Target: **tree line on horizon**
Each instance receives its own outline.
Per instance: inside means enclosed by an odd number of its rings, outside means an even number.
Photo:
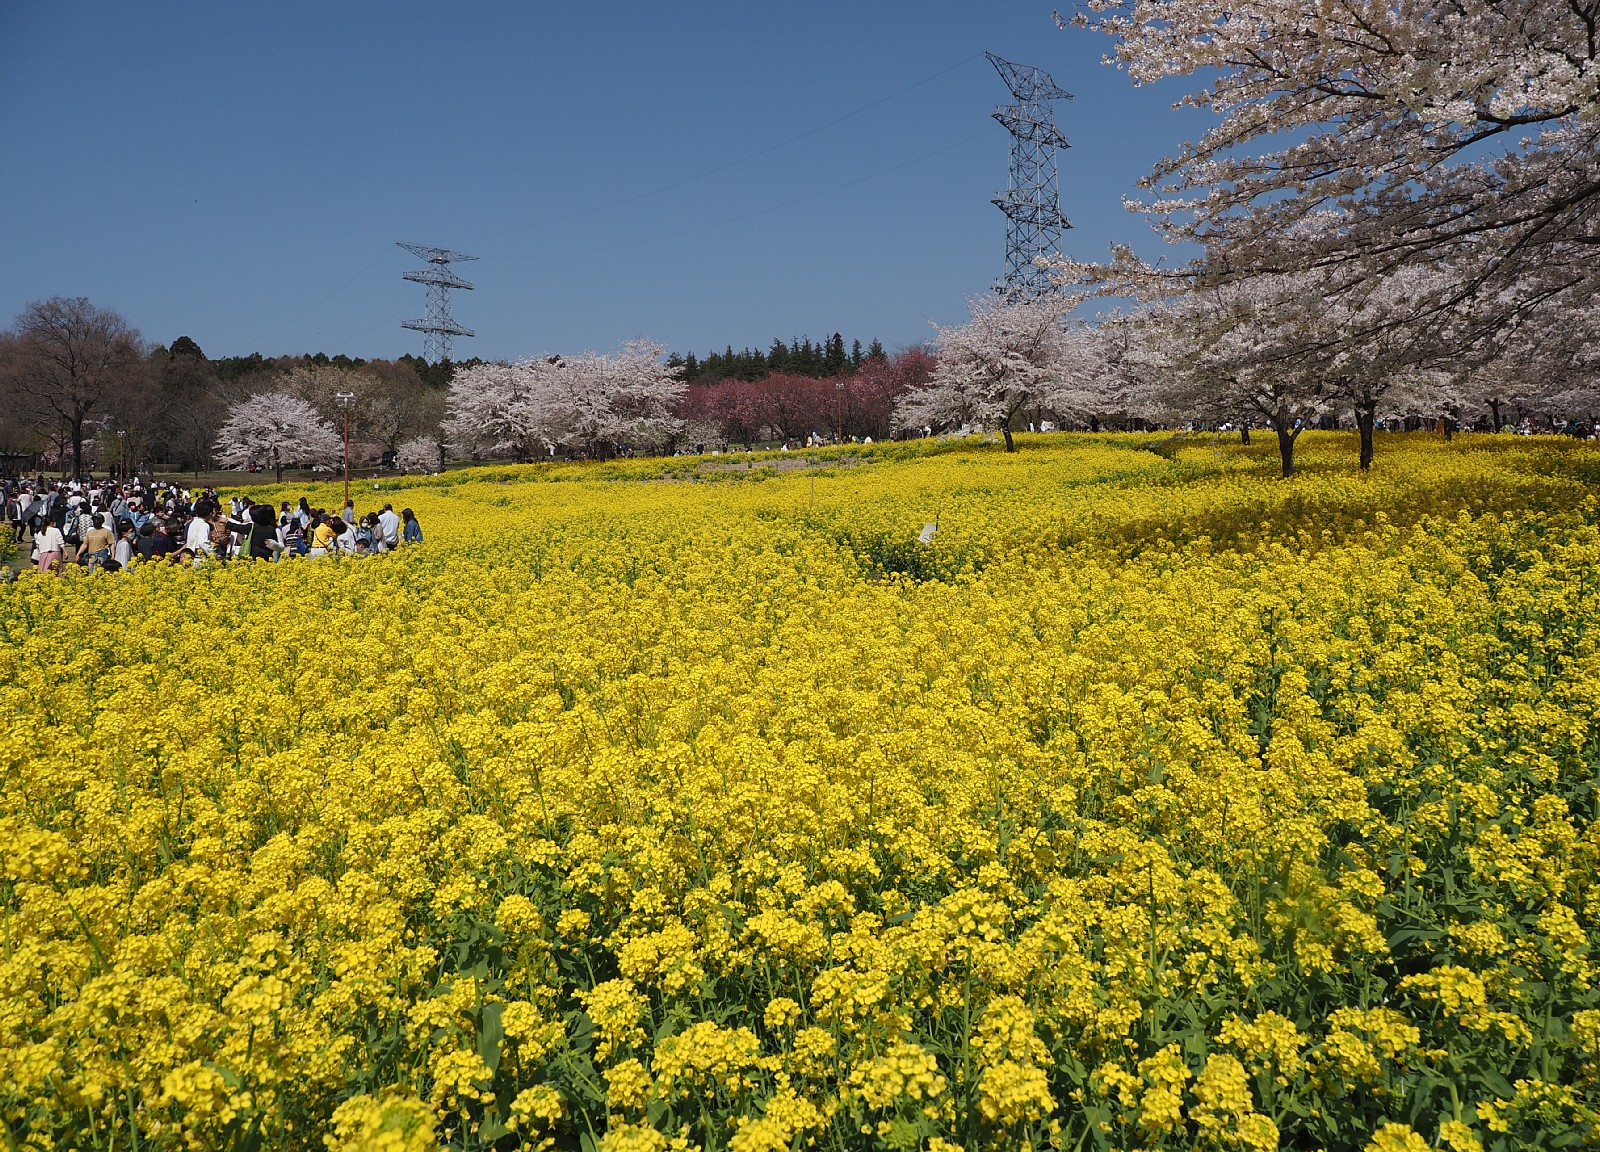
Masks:
[[[814,344],[809,337],[792,338],[788,343],[776,337],[765,352],[746,347],[736,352],[730,344],[721,352],[714,351],[701,358],[692,353],[668,356],[668,364],[682,369],[682,380],[689,384],[710,383],[729,378],[752,383],[774,373],[813,378],[829,378],[854,373],[869,361],[886,362],[889,355],[876,337],[865,349],[858,338],[847,349],[842,334],[836,331],[830,338]]]
[[[148,342],[117,313],[82,298],[54,298],[31,303],[0,336],[0,465],[10,471],[43,463],[78,475],[91,469],[156,467],[199,473],[226,459],[241,459],[236,438],[223,441],[224,429],[247,402],[270,396],[272,402],[245,411],[303,413],[318,426],[342,427],[344,416],[335,396],[347,391],[358,398],[349,414],[352,460],[363,465],[398,460],[409,442],[411,462],[431,458],[417,446],[431,440],[439,460],[450,388],[458,373],[486,365],[481,359],[431,362],[408,353],[392,360],[317,353],[268,357],[259,353],[210,359],[194,339],[182,335],[166,346]],[[699,443],[752,442],[764,435],[803,437],[814,431],[883,437],[896,390],[926,375],[926,354],[915,350],[891,357],[876,338],[866,347],[835,332],[829,340],[775,339],[767,350],[663,356],[666,373],[686,387],[678,398],[679,419]],[[261,462],[283,464],[288,446],[274,444]],[[837,395],[832,380],[860,378],[847,398]],[[306,443],[325,443],[307,429]],[[578,451],[598,450],[587,441]]]

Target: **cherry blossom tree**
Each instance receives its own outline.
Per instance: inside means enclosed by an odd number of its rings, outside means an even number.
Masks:
[[[450,445],[471,455],[511,456],[520,461],[528,461],[539,442],[554,443],[559,433],[553,421],[557,366],[547,360],[526,360],[514,364],[485,363],[457,370],[448,391],[443,429]]]
[[[1437,269],[1402,267],[1388,275],[1325,298],[1323,308],[1299,316],[1305,326],[1298,332],[1281,334],[1286,343],[1300,342],[1302,358],[1310,358],[1331,387],[1335,405],[1348,404],[1358,431],[1360,468],[1369,470],[1374,457],[1374,431],[1379,417],[1454,414],[1460,403],[1449,368],[1460,352],[1469,306],[1439,303],[1454,292],[1453,278]],[[1305,278],[1316,284],[1317,275],[1309,272]],[[1409,323],[1394,322],[1404,316]]]
[[[1370,4],[1353,0],[1082,0],[1072,21],[1114,36],[1117,60],[1139,85],[1178,77],[1199,84],[1179,102],[1219,116],[1211,130],[1159,164],[1145,183],[1152,196],[1141,205],[1174,240],[1201,242],[1206,253],[1191,271],[1212,282],[1316,269],[1328,276],[1326,295],[1336,295],[1403,267],[1448,268],[1453,290],[1390,313],[1386,323],[1404,326],[1467,302],[1475,339],[1494,339],[1513,318],[1537,311],[1565,311],[1593,297],[1600,275],[1594,253],[1600,238],[1600,3],[1595,0],[1499,0],[1490,4]]]
[[[458,370],[448,393],[444,428],[453,445],[484,456],[512,455],[521,460],[530,459],[538,445],[570,444],[593,456],[605,446],[636,443],[656,447],[669,441],[683,423],[674,412],[684,392],[679,369],[666,363],[664,346],[640,340],[615,353],[532,359],[512,364],[484,364]]]
[[[1028,300],[1007,301],[992,295],[970,300],[971,320],[962,326],[937,326],[933,352],[937,363],[925,385],[907,391],[894,410],[898,428],[972,426],[1002,431],[1008,452],[1016,450],[1010,424],[1027,408],[1043,408],[1062,415],[1080,416],[1094,411],[1100,402],[1099,373],[1093,355],[1093,339],[1085,326],[1069,317],[1082,297],[1063,291]]]
[[[256,463],[271,467],[280,483],[286,466],[298,464],[331,464],[340,458],[343,442],[341,436],[305,401],[281,392],[270,392],[253,396],[232,406],[216,442],[217,461],[225,467],[244,468]]]
[[[1101,368],[1101,400],[1097,413],[1091,417],[1091,428],[1098,430],[1098,416],[1119,413],[1147,420],[1161,419],[1171,415],[1162,387],[1177,369],[1167,315],[1158,308],[1114,311],[1101,315],[1091,331],[1095,356]]]
[[[1207,419],[1245,421],[1268,427],[1276,434],[1283,477],[1294,475],[1294,447],[1301,432],[1323,414],[1332,411],[1337,395],[1317,359],[1305,355],[1304,333],[1315,324],[1326,302],[1306,277],[1260,277],[1194,291],[1148,306],[1138,319],[1143,341],[1165,345],[1169,369],[1133,379],[1127,391],[1131,407],[1180,420]]]
[[[719,421],[689,418],[685,423],[679,435],[679,441],[684,447],[693,452],[725,450],[728,446],[728,439]]]
[[[419,436],[407,440],[400,445],[396,453],[395,466],[398,471],[409,474],[434,472],[438,470],[442,459],[442,449],[438,439],[430,436]]]
[[[1563,316],[1542,315],[1518,324],[1502,341],[1498,356],[1483,365],[1475,365],[1465,373],[1461,388],[1473,401],[1489,406],[1499,427],[1501,406],[1508,403],[1522,415],[1537,413],[1556,423],[1577,419],[1592,421],[1600,414],[1600,342],[1594,338],[1596,305],[1591,304],[1581,312]]]
[[[923,348],[911,348],[888,357],[866,359],[859,368],[845,379],[844,397],[845,401],[844,426],[846,433],[885,439],[894,432],[893,416],[895,406],[904,393],[927,384],[935,366],[934,357]]]
[[[641,340],[628,343],[620,352],[607,354],[588,353],[558,362],[557,417],[567,434],[588,455],[595,455],[603,444],[640,444],[653,447],[666,443],[684,423],[674,414],[686,387],[681,378],[681,369],[666,363],[667,349],[663,345]]]

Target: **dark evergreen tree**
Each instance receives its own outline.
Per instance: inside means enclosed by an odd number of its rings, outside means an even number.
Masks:
[[[174,340],[168,350],[169,358],[185,357],[199,361],[205,361],[206,357],[198,344],[191,338],[187,336],[181,336]]]
[[[824,374],[831,377],[844,374],[849,364],[842,335],[836,331],[828,342],[824,360]]]
[[[268,363],[260,353],[253,353],[247,356],[227,357],[210,363],[221,381],[229,381],[265,371]]]
[[[691,353],[669,357],[668,363],[681,369],[685,382],[709,384],[728,379],[759,381],[772,374],[819,378],[835,376],[857,371],[869,360],[887,361],[887,355],[880,341],[874,340],[869,350],[864,350],[859,339],[852,341],[847,350],[843,334],[836,332],[829,339],[814,343],[808,337],[793,337],[787,342],[775,337],[766,352],[746,347],[736,352],[729,343],[723,351],[711,351],[702,358]]]

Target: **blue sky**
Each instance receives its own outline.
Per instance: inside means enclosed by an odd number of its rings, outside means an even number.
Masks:
[[[983,51],[1044,68],[1076,97],[1056,110],[1073,147],[1060,156],[1069,252],[1097,258],[1116,240],[1158,257],[1163,246],[1121,202],[1156,160],[1205,128],[1203,117],[1169,110],[1179,92],[1138,88],[1102,61],[1109,39],[1053,25],[1050,0],[652,3],[44,3],[0,4],[0,325],[36,298],[78,294],[122,313],[153,342],[191,335],[210,356],[324,351],[372,357],[421,352],[422,337],[398,325],[424,313],[424,289],[400,278],[417,263],[396,240],[447,246],[482,258],[458,268],[478,289],[453,295],[455,316],[479,335],[457,341],[457,354],[501,358],[614,347],[642,335],[697,354],[728,343],[764,347],[776,336],[881,338],[891,349],[925,340],[929,321],[954,322],[1003,269],[1004,219],[989,198],[1006,186],[1008,135],[988,115],[1008,94]]]

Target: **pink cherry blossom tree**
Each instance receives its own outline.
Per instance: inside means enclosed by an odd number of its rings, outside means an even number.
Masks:
[[[271,467],[280,484],[285,466],[331,464],[340,458],[343,445],[342,437],[305,401],[281,392],[268,392],[252,396],[232,406],[221,429],[215,446],[218,463],[225,467],[244,468],[256,464]]]
[[[1028,300],[1008,301],[992,295],[969,300],[971,319],[965,324],[946,327],[935,324],[934,367],[926,383],[906,391],[895,408],[895,426],[910,429],[968,426],[1001,431],[1008,451],[1015,451],[1011,425],[1022,411],[1039,407],[1070,418],[1084,418],[1101,404],[1100,371],[1094,357],[1094,338],[1087,326],[1070,318],[1082,296],[1063,291]]]
[[[407,474],[424,474],[437,471],[441,465],[442,454],[440,441],[434,436],[418,436],[404,441],[397,450],[395,461],[395,470]]]
[[[531,459],[539,447],[568,444],[592,456],[606,445],[636,443],[655,448],[669,441],[683,422],[674,414],[684,389],[679,370],[666,363],[664,346],[637,340],[616,353],[530,359],[513,364],[483,364],[457,371],[447,399],[444,429],[452,445],[473,454]]]
[[[1216,114],[1212,128],[1154,168],[1142,207],[1172,239],[1205,245],[1194,272],[1209,282],[1310,270],[1322,271],[1334,296],[1403,267],[1448,268],[1453,289],[1390,314],[1389,324],[1408,325],[1469,303],[1473,338],[1492,341],[1517,317],[1540,311],[1564,311],[1593,297],[1600,277],[1600,83],[1600,6],[1593,0],[1506,0],[1488,4],[1363,3],[1358,0],[1082,0],[1071,21],[1113,36],[1116,60],[1141,85],[1174,78],[1195,84],[1179,103]]]
[[[1130,409],[1177,421],[1200,419],[1246,422],[1269,427],[1277,436],[1282,476],[1294,475],[1294,447],[1301,432],[1323,414],[1334,410],[1337,393],[1318,361],[1304,354],[1305,333],[1316,325],[1325,301],[1305,277],[1273,276],[1196,289],[1153,304],[1124,322],[1139,329],[1135,340],[1146,349],[1160,347],[1162,359],[1150,369],[1124,377],[1124,394]]]

